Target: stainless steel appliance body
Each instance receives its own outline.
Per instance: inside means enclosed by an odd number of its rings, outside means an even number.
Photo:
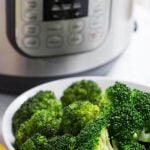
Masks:
[[[133,25],[132,16],[132,0],[72,0],[68,1],[58,0],[0,0],[0,83],[6,90],[9,85],[8,90],[20,89],[20,91],[37,83],[56,78],[77,74],[88,71],[95,68],[103,66],[110,62],[118,56],[125,50],[129,43]]]

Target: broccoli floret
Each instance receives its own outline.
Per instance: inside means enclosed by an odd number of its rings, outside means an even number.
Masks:
[[[145,146],[135,141],[128,141],[130,142],[125,142],[119,143],[119,150],[146,150]]]
[[[108,98],[106,93],[102,93],[102,97],[100,105],[99,109],[100,107],[101,112],[105,113],[107,111],[112,111],[114,107],[112,101],[109,99]]]
[[[48,149],[46,150],[74,150],[75,142],[76,142],[76,138],[68,134],[61,136],[59,136],[55,137],[49,140],[48,143]]]
[[[92,104],[99,105],[101,101],[101,94],[102,92],[100,88],[97,84],[97,83],[94,82],[89,80],[81,80],[83,81],[79,81],[74,83],[70,86],[64,91],[64,94],[61,99],[63,107],[68,106],[70,104],[71,104],[76,101],[90,101]]]
[[[55,113],[57,112],[46,110],[40,110],[42,111],[37,111],[29,120],[22,124],[21,125],[19,129],[16,134],[16,145],[18,146],[22,144],[29,138],[33,135],[37,133],[39,133],[46,136],[47,137],[52,137],[56,135],[59,129],[61,121],[61,117],[60,114]]]
[[[87,80],[83,80],[73,83],[70,87],[65,90],[62,100],[63,108],[61,108],[61,103],[57,100],[53,93],[48,91],[39,93],[23,104],[20,110],[16,112],[15,116],[13,119],[13,127],[16,134],[16,148],[19,150],[42,150],[40,149],[49,150],[145,150],[149,147],[150,141],[150,93],[143,92],[136,89],[132,90],[123,83],[117,82],[112,86],[106,89],[106,93],[102,93],[101,89],[95,82]]]
[[[81,130],[81,131],[77,137],[76,140],[76,144],[75,149],[78,150],[113,150],[113,148],[110,142],[109,136],[108,133],[107,128],[109,125],[109,123],[107,119],[108,117],[101,116],[96,119],[96,120],[85,126],[85,128]]]
[[[15,134],[18,129],[19,129],[20,125],[29,119],[30,119],[33,114],[37,111],[43,109],[48,109],[52,111],[60,112],[60,114],[62,110],[60,101],[56,100],[56,98],[53,92],[49,91],[41,91],[39,92],[34,96],[30,98],[24,103],[22,105],[20,108],[15,114],[13,118],[13,130]]]
[[[114,85],[110,87],[106,90],[106,95],[109,100],[110,100],[112,105],[114,109],[111,110],[113,110],[110,118],[111,125],[110,126],[110,133],[112,137],[113,138],[114,138],[121,141],[128,140],[137,139],[140,133],[141,128],[143,124],[143,119],[141,115],[136,109],[134,105],[134,101],[132,99],[132,93],[131,89],[124,84],[119,82],[116,82],[115,85]]]
[[[145,142],[149,142],[150,144],[150,118],[149,120],[150,116],[150,93],[143,92],[135,89],[135,90],[132,91],[132,100],[134,101],[135,107],[139,113],[140,113],[143,118],[143,129],[141,129],[141,135],[139,136],[139,140]]]
[[[54,137],[50,139],[49,139],[42,135],[38,133],[36,134],[30,138],[26,140],[26,142],[22,144],[20,148],[18,149],[23,150],[74,150],[75,143],[76,141],[75,137],[72,136],[68,134],[61,136]]]
[[[38,133],[36,134],[30,138],[26,140],[26,142],[22,144],[19,148],[21,150],[46,150],[48,146],[48,141],[46,137]]]
[[[85,127],[85,125],[91,121],[92,121],[98,117],[100,113],[100,110],[98,106],[96,105],[94,105],[87,101],[83,102],[82,101],[78,101],[64,108],[64,111],[62,119],[62,124],[61,124],[64,135],[65,133],[69,133],[73,135],[77,135],[80,131],[81,129]]]
[[[125,105],[121,105],[115,108],[112,113],[110,119],[111,124],[109,128],[111,130],[109,130],[112,137],[120,141],[129,140],[136,140],[138,137],[140,133],[141,128],[143,124],[143,121],[142,117],[132,105],[128,104],[123,104]]]
[[[131,97],[130,99],[131,93],[131,89],[124,84],[119,82],[116,82],[115,85],[111,86],[110,87],[106,89],[106,93],[107,97],[112,103],[115,107],[119,105],[121,105],[125,103],[131,103]]]

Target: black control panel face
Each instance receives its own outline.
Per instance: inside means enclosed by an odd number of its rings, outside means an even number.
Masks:
[[[90,0],[44,0],[43,9],[44,13],[43,11],[43,21],[49,21],[64,20],[69,19],[80,18],[88,16],[88,1]]]

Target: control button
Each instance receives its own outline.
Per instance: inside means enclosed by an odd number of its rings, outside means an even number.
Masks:
[[[62,31],[63,27],[62,24],[52,24],[48,26],[47,29],[48,32],[58,32]]]
[[[38,16],[36,12],[34,11],[29,11],[27,12],[26,12],[25,16],[25,20],[29,22],[32,21],[37,21],[38,20]]]
[[[82,16],[81,10],[79,9],[75,9],[77,10],[73,10],[73,14],[75,18],[76,17],[77,18]]]
[[[50,48],[56,48],[61,46],[62,44],[62,37],[55,35],[53,36],[49,36],[47,40],[47,47]]]
[[[28,9],[35,9],[37,6],[37,2],[34,0],[29,0],[25,1],[25,7]]]
[[[53,11],[61,11],[61,7],[59,5],[55,5],[50,9]]]
[[[73,6],[74,9],[81,9],[82,7],[81,3],[77,2],[78,3],[74,3]]]
[[[71,32],[81,32],[82,31],[84,27],[84,23],[81,21],[77,21],[73,22],[70,24],[70,28]]]
[[[40,32],[40,27],[37,25],[31,24],[27,24],[29,25],[25,25],[24,30],[24,34],[27,36],[34,36],[39,34]]]
[[[40,45],[40,40],[38,38],[34,37],[27,37],[25,38],[24,39],[24,45],[28,48],[38,48]]]
[[[90,36],[90,41],[95,42],[93,41],[97,42],[96,41],[102,42],[101,41],[104,37],[105,36],[105,32],[101,30],[98,31],[90,33],[90,34],[89,38]]]
[[[100,28],[103,26],[104,22],[104,16],[103,15],[99,16],[101,15],[97,15],[93,17],[91,21],[91,28],[95,29]]]
[[[82,43],[83,39],[83,35],[79,33],[80,34],[73,34],[69,37],[69,41],[71,45],[78,45]]]
[[[63,14],[61,11],[57,11],[55,12],[51,12],[51,18],[55,20],[60,20],[62,18]]]
[[[105,8],[105,1],[101,2],[101,3],[96,5],[94,11],[95,14],[100,14],[104,12]]]
[[[63,10],[71,10],[72,8],[72,4],[63,4],[62,6]]]

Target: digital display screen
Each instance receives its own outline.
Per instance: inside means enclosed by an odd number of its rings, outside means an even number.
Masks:
[[[77,18],[86,17],[88,14],[88,0],[44,0],[43,13],[44,14],[43,19],[44,17],[44,21],[50,21],[59,20],[63,20]]]

